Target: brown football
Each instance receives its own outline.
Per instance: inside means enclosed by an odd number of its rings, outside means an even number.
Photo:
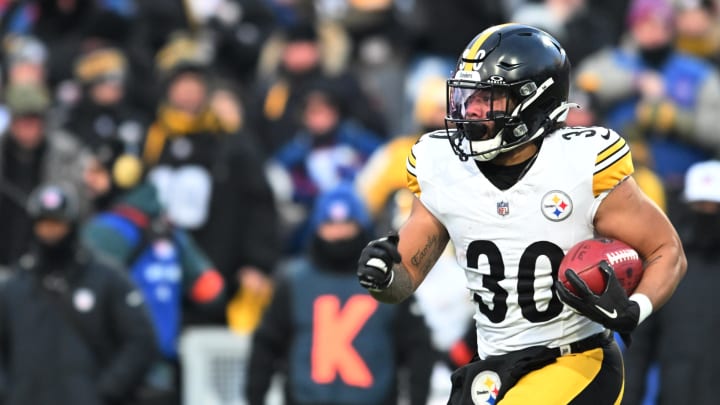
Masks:
[[[607,261],[613,269],[617,278],[626,291],[628,295],[632,294],[640,281],[643,271],[643,261],[633,248],[621,241],[607,238],[595,238],[582,241],[573,246],[566,254],[560,264],[558,278],[571,292],[576,293],[575,289],[566,279],[565,271],[572,268],[594,293],[601,294],[605,289],[607,280],[605,274],[599,266],[602,260]]]

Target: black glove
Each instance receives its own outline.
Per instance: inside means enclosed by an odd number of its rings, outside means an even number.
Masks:
[[[555,286],[559,296],[563,302],[590,319],[618,332],[622,335],[629,335],[638,325],[640,311],[639,304],[629,299],[626,292],[617,279],[611,266],[604,260],[598,265],[607,277],[606,290],[600,295],[593,293],[586,284],[572,269],[566,271],[566,278],[578,293],[577,295],[569,291],[562,282],[556,281]]]
[[[396,233],[389,236],[371,241],[362,251],[358,263],[357,275],[359,279],[359,283],[365,288],[372,291],[378,291],[383,290],[389,287],[393,280],[393,264],[401,262],[401,256],[397,248],[399,237]]]

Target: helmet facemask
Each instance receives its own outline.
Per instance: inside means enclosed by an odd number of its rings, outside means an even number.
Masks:
[[[456,154],[464,161],[471,157],[478,161],[488,161],[494,159],[498,154],[506,152],[526,144],[544,134],[551,126],[564,121],[568,109],[578,105],[558,100],[548,100],[541,95],[554,85],[553,78],[549,78],[539,85],[530,80],[510,84],[451,79],[447,81],[448,104],[446,122],[446,128],[450,142]],[[478,96],[484,97],[487,107],[485,117],[474,116],[468,109],[470,103]],[[494,123],[491,135],[487,135],[489,121]],[[457,130],[450,130],[453,125]],[[553,105],[542,105],[546,103]]]
[[[479,161],[485,161],[492,160],[508,146],[514,140],[506,138],[505,132],[512,131],[521,123],[516,115],[515,108],[518,103],[511,86],[503,82],[480,82],[476,81],[451,79],[447,83],[448,101],[446,123],[451,144],[455,153],[463,160],[467,160],[470,156]],[[455,127],[456,131],[450,131],[451,126]]]

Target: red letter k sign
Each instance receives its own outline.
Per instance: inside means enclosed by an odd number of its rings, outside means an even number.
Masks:
[[[314,304],[314,324],[312,354],[312,380],[319,384],[326,384],[332,382],[338,374],[347,385],[366,388],[373,384],[373,376],[364,361],[352,345],[353,340],[378,306],[378,302],[369,295],[355,295],[350,298],[344,308],[341,309],[338,297],[331,295],[324,295],[317,298]]]

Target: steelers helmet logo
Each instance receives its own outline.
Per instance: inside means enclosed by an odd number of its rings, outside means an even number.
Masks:
[[[545,194],[541,201],[541,210],[544,216],[548,219],[555,222],[564,220],[571,215],[573,208],[573,204],[568,194],[562,191],[554,190]]]
[[[501,384],[500,377],[496,372],[487,370],[479,373],[475,376],[472,382],[470,395],[474,405],[481,405],[496,404]]]

